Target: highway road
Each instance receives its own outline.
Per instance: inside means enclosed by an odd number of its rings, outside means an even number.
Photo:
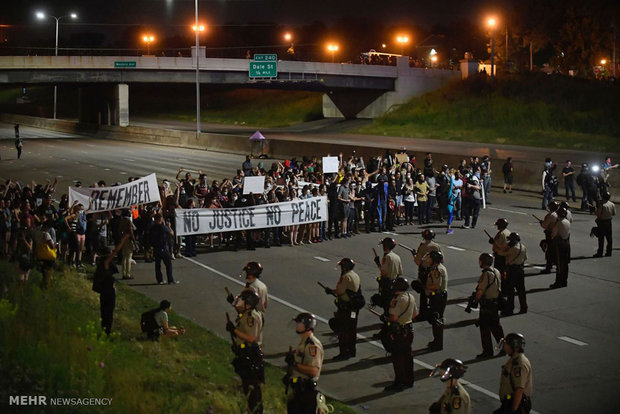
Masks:
[[[238,292],[243,282],[238,276],[245,261],[258,260],[264,265],[263,281],[270,287],[271,303],[267,311],[264,339],[265,354],[269,362],[283,367],[283,353],[298,342],[290,319],[303,309],[319,316],[317,334],[326,348],[326,359],[319,384],[324,392],[349,404],[361,413],[427,413],[427,408],[443,392],[443,384],[436,378],[427,378],[431,367],[448,357],[461,358],[469,367],[465,377],[475,413],[489,413],[499,406],[496,396],[503,357],[477,361],[474,356],[481,352],[479,332],[474,323],[477,313],[464,313],[465,299],[474,288],[479,273],[477,256],[490,248],[482,229],[494,230],[492,225],[499,216],[510,221],[509,229],[519,232],[529,252],[526,282],[529,310],[527,314],[501,318],[505,332],[522,332],[527,339],[526,354],[532,363],[534,384],[533,407],[537,413],[612,413],[618,411],[614,395],[619,383],[620,322],[615,318],[620,314],[619,281],[620,254],[616,248],[612,257],[592,259],[596,241],[588,236],[595,220],[589,214],[575,213],[571,239],[573,257],[567,289],[548,290],[555,276],[539,274],[544,255],[538,246],[543,232],[531,214],[542,216],[539,197],[530,193],[503,194],[493,190],[493,204],[482,211],[478,229],[458,229],[450,236],[437,224],[398,227],[391,236],[404,245],[417,247],[422,229],[433,228],[444,251],[449,275],[449,304],[446,310],[445,346],[443,351],[427,353],[425,347],[432,337],[430,324],[415,324],[416,382],[414,389],[396,394],[385,394],[382,389],[393,379],[392,367],[383,349],[370,338],[379,328],[378,319],[365,310],[361,310],[357,358],[341,362],[329,361],[339,352],[325,322],[335,309],[331,299],[317,285],[317,280],[332,287],[338,279],[337,261],[342,257],[352,257],[357,263],[356,270],[361,277],[364,294],[368,297],[375,291],[377,271],[370,251],[386,233],[362,234],[349,239],[295,247],[259,248],[255,251],[211,251],[201,246],[197,257],[173,261],[175,276],[182,283],[172,286],[156,286],[153,264],[137,263],[133,272],[135,279],[127,284],[158,301],[165,298],[171,300],[176,311],[226,339],[224,312],[233,310],[225,300],[224,286]],[[159,178],[174,178],[179,166],[206,171],[210,179],[232,176],[243,160],[241,156],[193,150],[93,139],[23,128],[22,135],[31,138],[26,141],[22,160],[17,160],[12,141],[12,127],[5,124],[0,129],[0,179],[17,178],[39,182],[59,176],[58,197],[73,180],[80,179],[85,186],[102,178],[110,183],[156,172]],[[409,252],[398,247],[396,251],[402,257],[406,275],[410,280],[415,274],[415,266]],[[616,224],[613,235],[618,240],[620,233]]]

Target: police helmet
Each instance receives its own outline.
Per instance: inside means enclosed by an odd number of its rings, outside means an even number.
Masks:
[[[562,201],[561,203],[560,201],[559,207],[563,208],[567,210],[569,209],[569,206],[567,202],[566,201]]]
[[[407,291],[409,287],[409,283],[407,279],[402,277],[398,277],[392,281],[391,288],[392,293],[397,292],[402,292]]]
[[[584,169],[588,169],[588,164],[586,163],[582,163],[581,168]]]
[[[379,244],[381,244],[385,250],[385,248],[392,250],[396,245],[396,241],[392,238],[386,237],[381,240]]]
[[[342,267],[343,270],[351,270],[355,267],[355,263],[351,258],[345,257],[346,258],[342,258],[338,263],[338,265]]]
[[[431,372],[430,376],[432,376],[439,370],[443,370],[443,373],[440,378],[442,382],[445,382],[452,378],[457,379],[461,378],[465,373],[467,369],[467,365],[466,367],[461,360],[450,358],[446,358],[440,365],[436,365],[435,369]]]
[[[551,201],[548,206],[549,210],[549,211],[554,212],[558,209],[559,205],[556,201]]]
[[[442,166],[442,171],[447,171],[449,167],[447,167],[449,166],[445,164],[443,165]]]
[[[488,267],[493,265],[493,260],[494,260],[492,255],[488,253],[483,253],[479,256],[479,260],[483,266]]]
[[[509,243],[513,243],[515,244],[521,240],[519,234],[515,232],[511,232],[507,238],[507,239]]]
[[[611,197],[609,192],[607,191],[601,194],[602,201],[603,200],[605,202],[610,200],[610,196]]]
[[[298,314],[293,320],[298,323],[302,323],[305,327],[306,332],[307,331],[312,330],[316,327],[317,320],[316,322],[316,317],[312,314],[307,312],[303,312],[303,313]]]
[[[429,254],[430,259],[435,263],[442,263],[444,258],[442,251],[432,250]]]
[[[432,240],[435,236],[435,232],[431,229],[427,229],[423,231],[422,234],[423,239],[428,240]]]
[[[240,297],[243,301],[246,304],[253,308],[254,308],[258,305],[259,301],[260,300],[258,295],[254,290],[250,289],[246,289],[241,292]]]
[[[501,229],[503,229],[507,227],[509,223],[508,223],[507,219],[503,218],[500,218],[496,220],[495,225],[496,226]]]
[[[565,218],[567,215],[567,209],[566,209],[562,207],[558,208],[556,212],[558,217],[561,218]]]
[[[261,272],[262,273],[263,269],[262,265],[258,262],[253,261],[247,263],[242,270],[245,271],[247,275],[253,275],[256,277],[260,277]]]
[[[524,351],[524,347],[526,342],[524,337],[522,334],[518,333],[509,333],[509,334],[504,337],[506,338],[503,338],[503,342],[509,345],[513,350],[517,350],[517,348],[522,352]]]

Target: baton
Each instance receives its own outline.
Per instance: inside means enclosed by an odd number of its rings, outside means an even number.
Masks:
[[[234,334],[234,330],[233,332],[230,332],[232,344],[234,347],[235,343],[235,339],[236,335]],[[228,312],[224,313],[226,314],[227,323],[229,322],[233,323],[232,322],[229,316]]]
[[[229,287],[226,287],[224,288],[227,294],[228,295],[226,296],[231,295],[231,293],[228,288]]]
[[[414,254],[415,254],[416,250],[404,245],[400,243],[398,243],[399,246],[409,251]]]
[[[330,289],[326,286],[320,282],[317,281],[317,284],[324,289],[329,289],[331,292],[331,289]],[[334,296],[336,296],[334,292],[332,291],[330,294]]]
[[[536,215],[532,214],[532,215],[537,221],[541,222],[544,221],[536,216]]]
[[[486,230],[485,228],[484,230],[483,230],[486,235],[491,239],[493,239],[493,238]]]

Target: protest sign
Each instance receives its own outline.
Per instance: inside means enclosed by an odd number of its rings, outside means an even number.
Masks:
[[[339,169],[339,158],[337,157],[322,157],[322,163],[323,173],[337,173]]]
[[[264,192],[264,188],[265,176],[251,176],[249,177],[245,176],[243,180],[243,194],[261,194]]]

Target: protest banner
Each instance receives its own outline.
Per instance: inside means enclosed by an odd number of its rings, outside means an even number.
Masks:
[[[327,197],[317,197],[308,199],[238,208],[214,209],[175,209],[176,219],[176,235],[180,236],[198,234],[205,234],[277,227],[306,224],[316,222],[326,221],[328,216],[327,207]]]
[[[262,194],[264,191],[265,176],[252,176],[248,177],[246,176],[243,180],[243,193],[244,195],[252,193],[253,194]]]
[[[339,158],[337,157],[322,157],[322,163],[323,173],[338,173],[339,167]]]
[[[396,153],[396,158],[398,162],[398,163],[402,164],[403,163],[409,162],[409,156],[405,153],[398,153],[397,155]]]
[[[160,195],[157,183],[156,173],[122,185],[111,187],[69,187],[69,203],[71,206],[75,200],[86,208],[90,206],[89,213],[99,212],[120,209],[128,209],[132,206],[150,203],[160,201]]]

